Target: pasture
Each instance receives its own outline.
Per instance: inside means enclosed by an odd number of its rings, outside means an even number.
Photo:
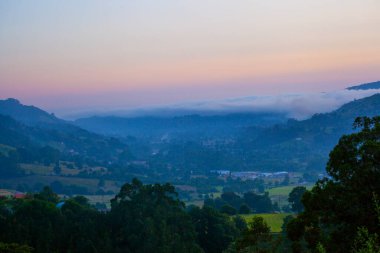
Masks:
[[[284,218],[289,215],[293,215],[292,214],[286,213],[273,213],[268,214],[253,214],[239,215],[244,218],[247,223],[249,223],[252,219],[254,216],[262,217],[269,226],[271,228],[271,232],[272,232],[276,233],[281,232],[281,226],[282,228]]]

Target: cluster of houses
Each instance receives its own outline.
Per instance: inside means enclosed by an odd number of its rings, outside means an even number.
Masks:
[[[7,198],[22,199],[26,197],[26,194],[21,192],[10,190],[4,189],[0,189],[0,199],[3,198]]]
[[[247,171],[240,171],[234,172],[236,171],[222,170],[214,170],[209,172],[214,173],[222,177],[228,177],[244,179],[248,179],[265,178],[283,178],[290,175],[289,174],[289,173],[285,171],[273,172],[267,172]]]

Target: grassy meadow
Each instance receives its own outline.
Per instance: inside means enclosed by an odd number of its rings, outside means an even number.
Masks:
[[[281,232],[281,226],[282,228],[284,218],[289,215],[293,215],[292,214],[286,213],[273,213],[269,214],[253,214],[239,215],[244,218],[247,223],[249,223],[252,219],[255,216],[262,217],[265,221],[270,227],[272,232],[276,233]]]

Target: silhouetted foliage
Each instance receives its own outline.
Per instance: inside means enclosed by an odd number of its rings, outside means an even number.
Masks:
[[[304,208],[302,202],[301,202],[303,194],[307,191],[306,188],[307,187],[299,186],[294,188],[293,189],[289,194],[288,201],[290,204],[293,212],[299,213],[303,211]]]
[[[207,253],[216,253],[221,252],[227,248],[231,242],[233,242],[239,234],[239,230],[236,226],[234,222],[226,215],[220,213],[216,210],[209,206],[205,206],[201,208],[193,206],[189,212],[190,215],[195,225],[195,229],[197,233],[197,240],[202,249]]]
[[[289,238],[298,242],[304,240],[310,248],[325,247],[328,252],[350,252],[360,227],[365,227],[370,234],[379,233],[380,227],[374,196],[380,196],[380,117],[369,118],[365,117],[356,119],[354,126],[362,131],[343,136],[330,154],[330,159],[327,165],[327,171],[330,177],[319,181],[310,192],[305,192],[302,201],[306,210],[289,223],[287,228]]]
[[[173,186],[169,184],[164,184],[144,185],[135,178],[130,184],[125,184],[120,191],[111,202],[112,208],[109,214],[110,223],[113,235],[112,238],[113,244],[117,252],[200,252],[200,248],[196,243],[196,234],[190,217],[185,211],[184,204],[178,198]]]

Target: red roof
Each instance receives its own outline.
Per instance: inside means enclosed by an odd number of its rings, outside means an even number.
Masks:
[[[20,192],[16,192],[14,195],[14,198],[19,199],[25,198],[27,196],[25,194]]]

